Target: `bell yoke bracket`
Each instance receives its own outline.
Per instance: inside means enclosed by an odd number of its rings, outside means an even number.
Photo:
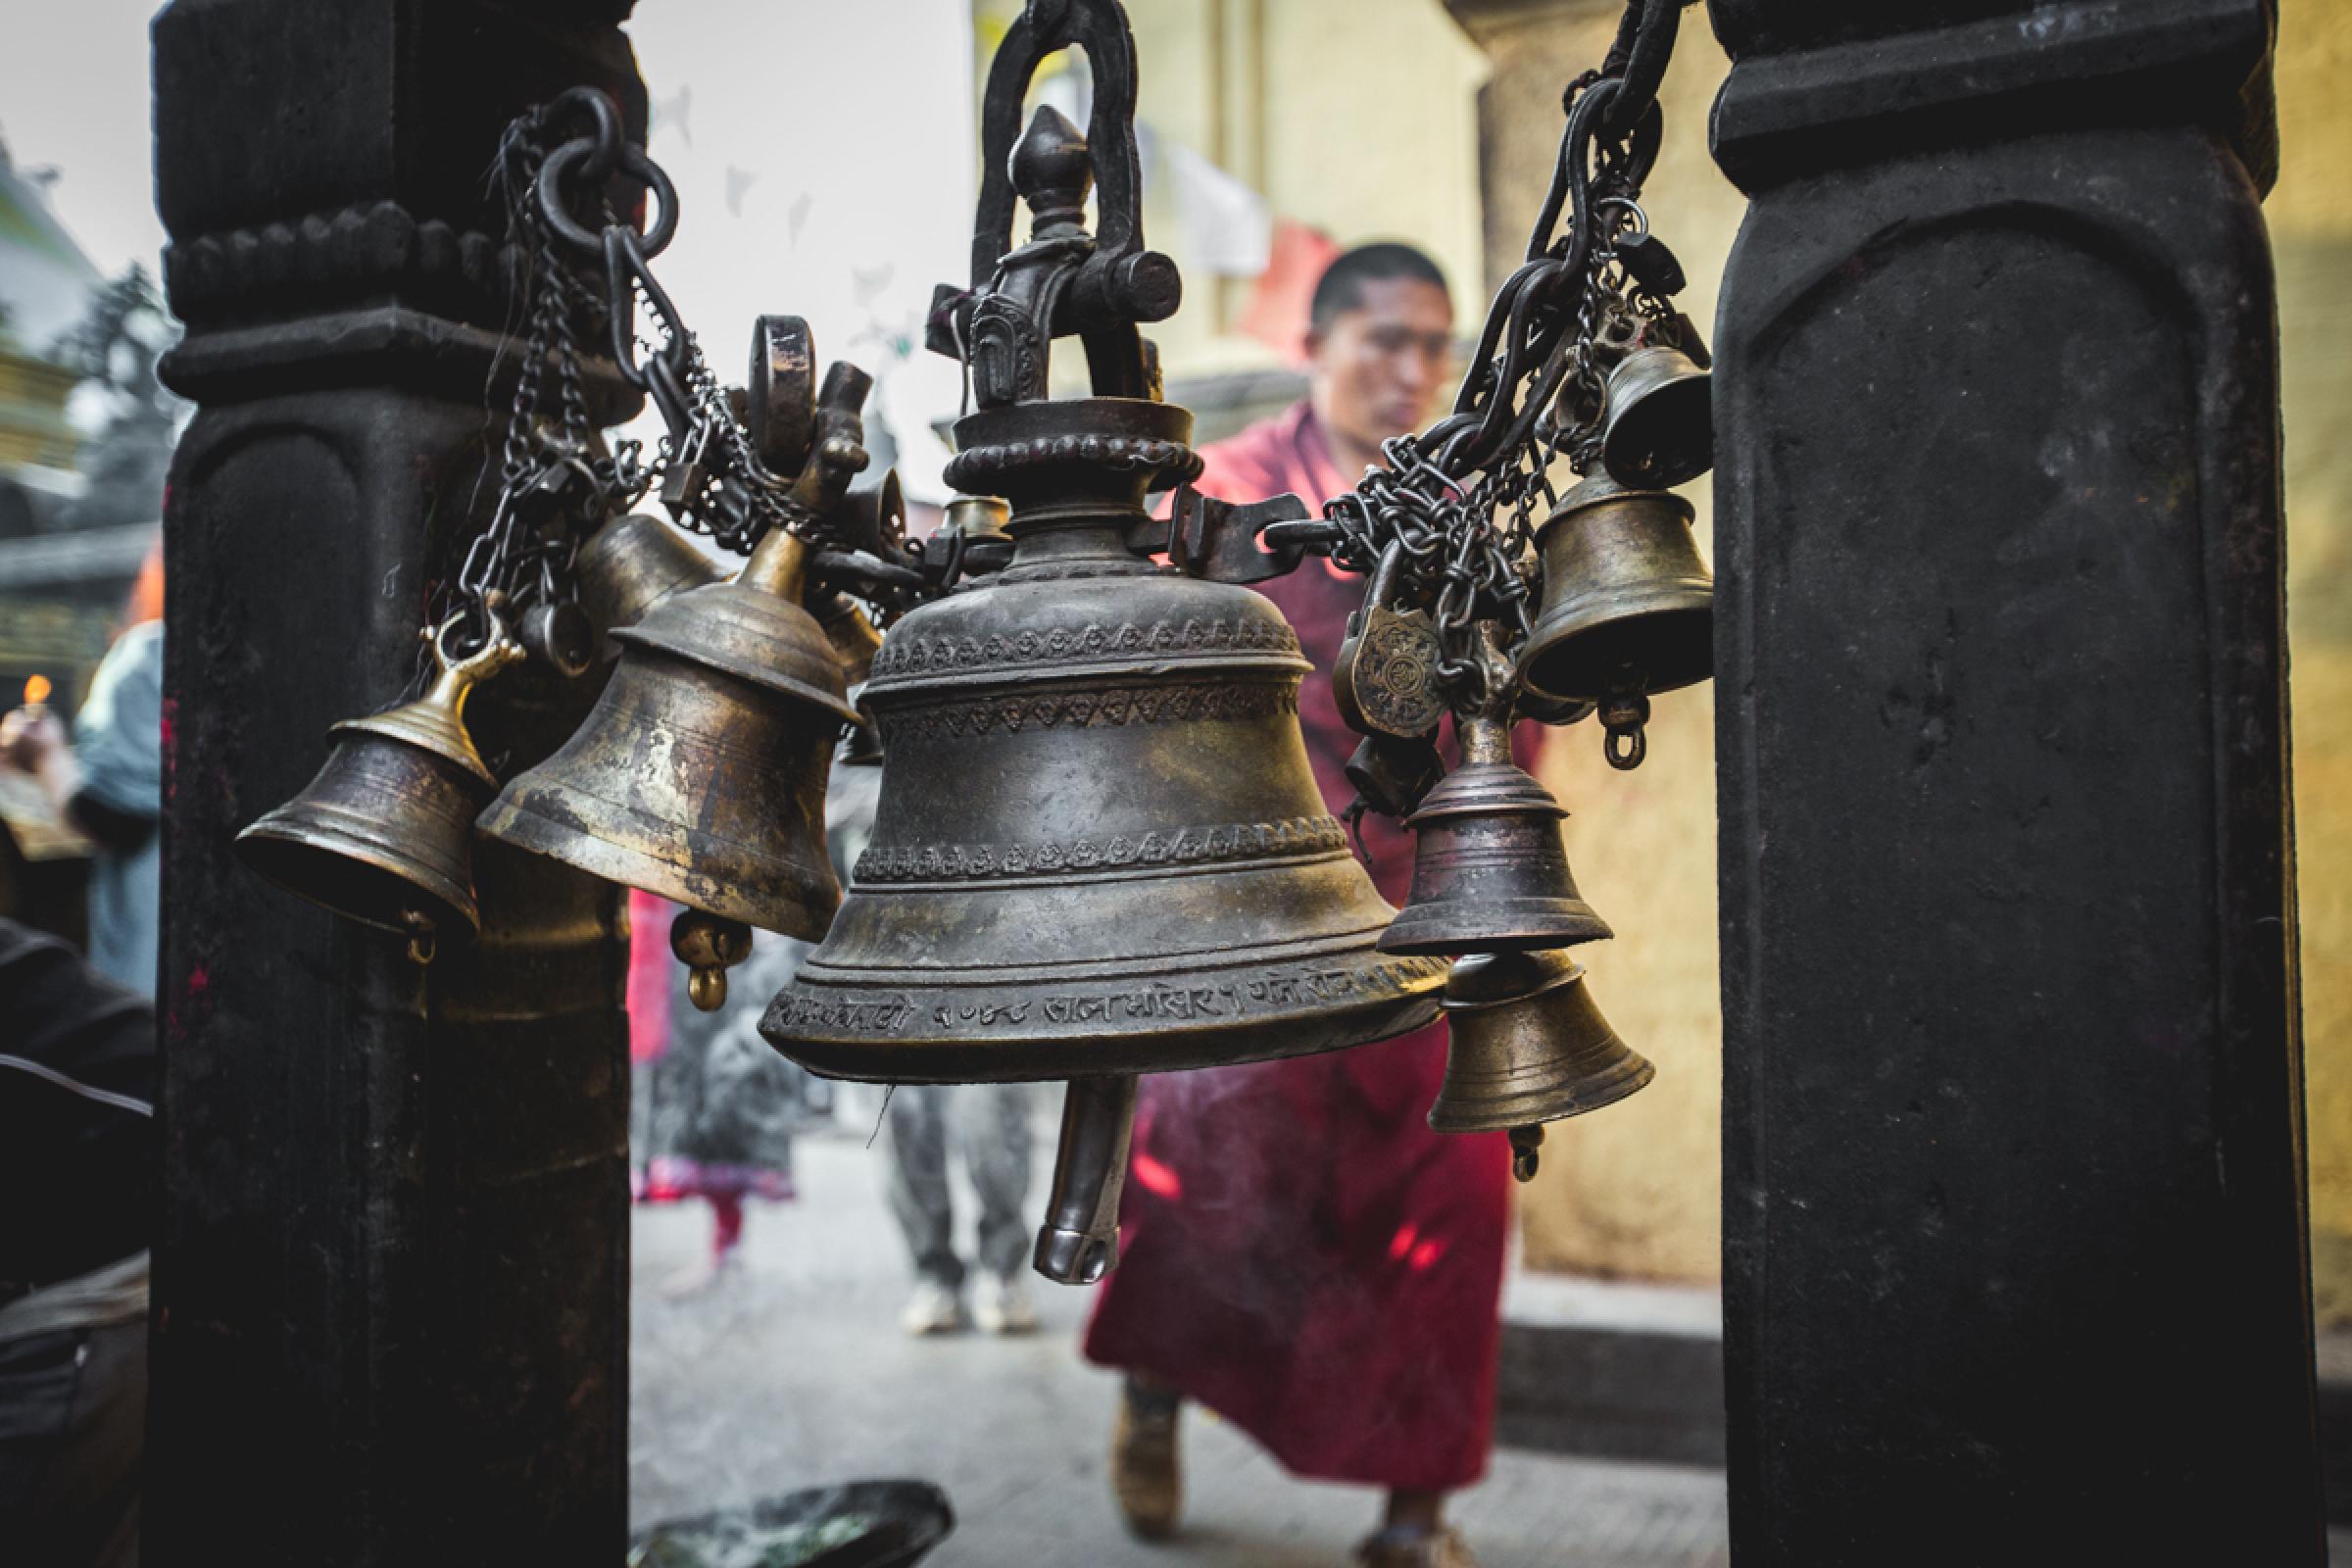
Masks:
[[[1156,361],[1135,328],[1172,316],[1181,302],[1181,278],[1173,259],[1147,247],[1143,235],[1140,164],[1133,129],[1137,77],[1132,31],[1116,0],[1030,0],[994,57],[982,107],[983,181],[977,206],[969,288],[939,287],[925,339],[932,350],[970,364],[976,401],[983,409],[1045,399],[1050,347],[1054,338],[1076,335],[1085,344],[1095,395],[1158,400]],[[1040,106],[1024,134],[1020,112],[1031,80],[1046,57],[1075,45],[1084,48],[1094,75],[1089,128],[1084,135],[1051,106]],[[1031,239],[1017,250],[1011,244],[1016,210],[1025,198],[1033,213]],[[1084,228],[1083,208],[1090,187],[1099,187],[1097,233]]]

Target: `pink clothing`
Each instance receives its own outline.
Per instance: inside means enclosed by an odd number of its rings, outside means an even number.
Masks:
[[[1503,1135],[1437,1135],[1424,1122],[1442,1080],[1447,1036],[1440,1023],[1402,1038],[1306,1058],[1144,1078],[1122,1220],[1122,1262],[1102,1289],[1084,1348],[1091,1360],[1147,1375],[1223,1413],[1299,1476],[1402,1489],[1454,1490],[1480,1478],[1491,1450],[1499,1330],[1498,1306],[1509,1215],[1509,1151]],[[1243,503],[1296,491],[1314,508],[1352,484],[1337,467],[1305,403],[1205,450],[1204,491]],[[1262,589],[1283,609],[1319,671],[1328,670],[1363,582],[1312,563]],[[1320,789],[1335,813],[1353,798],[1342,769],[1359,738],[1341,721],[1326,678],[1317,672],[1302,688],[1298,713]],[[1406,896],[1412,864],[1411,835],[1384,818],[1366,817],[1363,830],[1375,881],[1393,904]]]

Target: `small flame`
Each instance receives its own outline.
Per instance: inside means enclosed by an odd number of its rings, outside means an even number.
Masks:
[[[51,680],[43,674],[36,673],[29,676],[25,683],[24,700],[28,705],[42,704],[50,695],[53,689]]]

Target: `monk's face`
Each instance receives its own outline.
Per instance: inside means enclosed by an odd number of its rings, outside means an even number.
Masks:
[[[1401,277],[1370,279],[1361,284],[1358,304],[1339,314],[1309,340],[1314,410],[1326,428],[1352,449],[1376,451],[1381,440],[1420,429],[1427,422],[1446,375],[1453,315],[1447,291],[1423,279]]]

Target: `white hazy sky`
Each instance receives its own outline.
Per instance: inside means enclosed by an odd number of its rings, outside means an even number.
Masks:
[[[908,450],[904,465],[913,493],[934,496],[940,452],[920,427],[956,405],[954,366],[922,352],[898,360],[884,339],[918,330],[934,282],[962,279],[971,225],[974,168],[971,37],[967,0],[645,0],[628,28],[657,112],[649,150],[676,178],[684,211],[680,236],[656,267],[723,379],[739,377],[753,316],[774,312],[809,317],[821,355],[854,359],[883,382],[877,399]],[[153,209],[147,29],[155,0],[0,0],[0,128],[20,169],[57,168],[52,204],[104,272],[117,273],[135,258],[155,269],[165,236]]]

